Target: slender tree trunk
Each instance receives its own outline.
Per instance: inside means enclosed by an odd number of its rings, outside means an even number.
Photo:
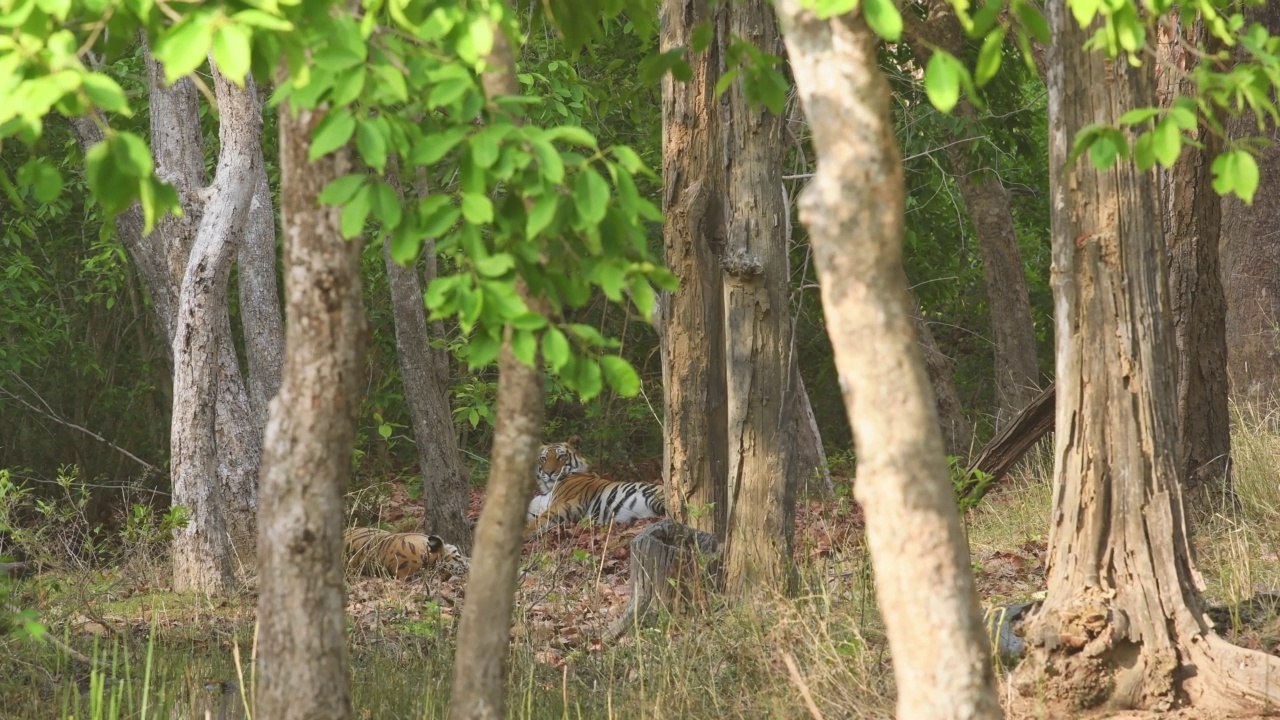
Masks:
[[[905,183],[891,120],[890,88],[877,67],[877,42],[860,17],[847,15],[823,21],[804,8],[803,0],[775,1],[799,93],[812,125],[818,171],[800,198],[801,217],[810,230],[830,336],[859,459],[856,494],[866,513],[866,532],[876,578],[877,599],[883,615],[899,690],[896,716],[902,720],[952,718],[998,718],[1001,714],[965,542],[950,483],[930,385],[912,327],[912,306],[902,265]]]
[[[460,622],[449,716],[450,720],[502,720],[506,718],[505,701],[510,632],[520,553],[523,542],[524,516],[535,487],[534,467],[540,450],[543,418],[543,375],[538,358],[532,368],[521,363],[512,352],[509,328],[499,358],[499,384],[497,394],[497,415],[486,500],[476,528],[475,546],[466,593],[470,599]],[[495,28],[495,44],[487,63],[490,69],[482,78],[488,98],[519,93],[512,48],[501,28]],[[531,308],[543,304],[526,296]]]
[[[922,353],[935,404],[938,422],[941,429],[945,452],[949,455],[967,458],[974,438],[972,425],[965,414],[954,381],[954,361],[942,351],[922,314],[918,297],[908,288],[908,299],[911,309],[911,318],[916,337]]]
[[[1222,149],[1221,137],[1203,127],[1193,136],[1204,148],[1186,147],[1172,170],[1159,169],[1158,176],[1161,182],[1177,362],[1177,412],[1180,452],[1178,470],[1187,490],[1222,488],[1230,452],[1230,421],[1228,407],[1227,350],[1225,328],[1226,303],[1220,274],[1218,241],[1221,230],[1221,200],[1212,188],[1211,161]],[[1196,60],[1188,55],[1182,42],[1196,48],[1208,40],[1201,21],[1184,29],[1176,16],[1173,26],[1161,25],[1162,34],[1172,27],[1179,37],[1161,37],[1161,50],[1168,63],[1156,63],[1161,106],[1168,106],[1175,95],[1195,93],[1194,84],[1182,74],[1192,72]]]
[[[472,545],[472,530],[467,517],[469,502],[469,475],[461,459],[449,401],[447,378],[441,378],[431,346],[421,284],[414,268],[400,266],[392,257],[389,237],[384,240],[383,253],[388,276],[396,335],[397,353],[406,400],[409,408],[423,478],[424,532],[439,535],[468,553]],[[399,179],[393,177],[393,182],[400,191]],[[424,252],[434,252],[434,247],[427,246]]]
[[[275,221],[272,198],[264,165],[259,148],[259,167],[252,205],[237,261],[241,321],[245,343],[248,371],[248,392],[253,414],[258,420],[259,434],[265,427],[269,402],[279,389],[282,371],[284,334],[276,272],[277,264]]]
[[[251,91],[232,86],[215,68],[214,77],[220,116],[220,152],[215,178],[205,195],[205,203],[178,296],[179,306],[172,353],[174,364],[174,404],[170,437],[173,503],[189,508],[189,524],[175,531],[173,554],[175,591],[216,595],[229,590],[233,581],[223,487],[218,480],[218,457],[215,445],[216,391],[220,384],[219,355],[232,344],[229,328],[218,321],[226,314],[229,276],[255,187],[255,172],[260,158],[261,117]]]
[[[1280,253],[1276,252],[1280,222],[1280,127],[1268,121],[1266,130],[1260,133],[1256,120],[1247,112],[1245,117],[1229,120],[1225,124],[1232,139],[1262,135],[1274,143],[1255,152],[1260,172],[1258,188],[1252,206],[1246,206],[1234,195],[1222,198],[1222,231],[1221,264],[1226,303],[1226,338],[1228,370],[1232,396],[1238,402],[1257,405],[1262,414],[1275,410],[1280,399]],[[1247,21],[1261,23],[1272,34],[1280,33],[1280,2],[1247,7],[1245,14]]]
[[[966,97],[962,98],[953,112],[964,124],[949,133],[946,153],[978,240],[987,292],[994,347],[996,430],[1012,419],[1039,393],[1039,368],[1029,294],[1019,247],[1009,194],[996,174],[972,167],[964,140],[973,132],[981,132],[976,111]],[[963,31],[950,3],[934,0],[929,3],[929,16],[922,22],[910,13],[905,13],[913,53],[922,68],[926,66],[936,47],[958,57],[964,56]]]
[[[725,376],[724,295],[720,255],[725,244],[724,201],[725,194],[719,102],[714,91],[722,63],[714,41],[703,53],[686,53],[694,78],[681,84],[668,73],[663,77],[664,239],[666,264],[680,279],[680,288],[662,302],[661,331],[665,405],[664,475],[668,490],[668,513],[675,519],[724,539],[727,525],[727,393]],[[691,46],[695,27],[716,20],[709,0],[664,0],[660,9],[662,50]]]
[[[1050,709],[1075,715],[1101,705],[1164,710],[1182,703],[1231,711],[1255,709],[1280,697],[1275,685],[1280,659],[1231,646],[1212,632],[1199,600],[1200,581],[1187,535],[1178,472],[1175,348],[1165,252],[1154,174],[1139,171],[1127,161],[1101,173],[1085,157],[1066,165],[1072,137],[1090,122],[1113,122],[1128,109],[1155,104],[1148,62],[1139,68],[1080,49],[1101,23],[1080,29],[1061,0],[1048,3],[1048,18],[1055,35],[1048,69],[1053,267],[1057,345],[1057,419],[1054,504],[1047,575],[1049,596],[1023,627],[1029,653],[1015,672],[1015,686]]]
[[[350,150],[345,148],[309,163],[310,132],[321,111],[283,107],[278,117],[281,155],[281,195],[287,313],[282,383],[270,406],[262,464],[261,513],[259,524],[259,651],[255,716],[265,718],[344,718],[350,715],[342,554],[343,498],[351,473],[350,454],[354,444],[366,331],[360,275],[361,240],[344,240],[340,230],[340,208],[320,205],[318,195],[329,182],[354,170]]]
[[[726,587],[731,594],[742,598],[764,588],[785,592],[794,588],[795,578],[791,560],[797,478],[793,469],[794,380],[789,303],[789,270],[782,174],[785,151],[782,141],[783,119],[762,108],[751,108],[740,80],[730,88],[724,121],[728,167],[727,247],[722,261],[727,369],[728,482]],[[772,8],[762,0],[743,0],[728,7],[728,31],[721,36],[722,55],[731,40],[749,42],[767,54],[782,55],[781,41]]]

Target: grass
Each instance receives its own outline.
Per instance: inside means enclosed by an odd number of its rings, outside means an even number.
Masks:
[[[603,647],[597,638],[618,610],[627,564],[611,559],[631,535],[594,533],[587,548],[544,546],[526,556],[513,637],[508,696],[509,717],[532,720],[591,718],[812,718],[891,719],[895,690],[883,630],[874,604],[868,559],[847,501],[802,507],[797,557],[801,559],[802,591],[797,598],[769,598],[747,608],[713,608],[711,617],[660,617],[658,624]],[[0,639],[0,714],[7,718],[84,718],[203,717],[244,718],[241,687],[252,683],[253,607],[248,594],[220,605],[159,591],[131,591],[82,575],[43,578],[21,584],[18,604],[40,607],[66,645],[92,658],[98,670],[48,642],[11,637]],[[350,584],[349,630],[354,718],[445,718],[456,631],[452,604],[460,592],[460,583],[414,584],[365,578]],[[1280,436],[1266,420],[1237,412],[1233,428],[1235,498],[1201,503],[1192,514],[1193,538],[1209,601],[1234,606],[1280,584]],[[1043,588],[1043,557],[1050,521],[1052,449],[1044,443],[965,517],[978,587],[986,602],[1019,602]],[[1225,629],[1232,641],[1269,650],[1278,642],[1276,625],[1237,607]]]

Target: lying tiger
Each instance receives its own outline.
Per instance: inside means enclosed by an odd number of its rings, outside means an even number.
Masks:
[[[349,565],[362,574],[387,575],[401,579],[407,578],[425,569],[435,569],[442,575],[464,576],[469,568],[469,559],[454,545],[445,543],[439,536],[416,533],[397,533],[376,528],[360,527],[348,529],[344,534],[344,545]]]
[[[555,525],[573,523],[589,517],[599,525],[665,516],[664,487],[652,483],[617,481],[589,472],[589,466],[576,447],[580,439],[574,435],[567,442],[545,445],[541,450],[537,473],[540,494],[532,499],[527,509],[525,539],[537,538]]]

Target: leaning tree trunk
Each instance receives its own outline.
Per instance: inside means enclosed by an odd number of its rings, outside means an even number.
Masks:
[[[1173,169],[1157,171],[1161,183],[1177,361],[1177,412],[1180,454],[1178,472],[1188,491],[1223,489],[1230,450],[1229,386],[1226,369],[1225,300],[1219,265],[1219,237],[1221,230],[1221,200],[1212,188],[1211,161],[1223,148],[1220,136],[1202,127],[1192,135],[1203,147],[1186,147]],[[1161,105],[1166,107],[1177,94],[1193,95],[1196,85],[1185,76],[1194,69],[1195,60],[1186,49],[1201,46],[1207,40],[1202,20],[1184,28],[1175,15],[1172,25],[1161,24],[1161,51],[1166,60],[1156,64]],[[1173,38],[1164,35],[1171,28],[1177,33]]]
[[[715,89],[721,62],[715,41],[705,51],[685,53],[694,77],[688,82],[678,82],[668,73],[663,77],[664,237],[666,264],[678,276],[681,286],[661,303],[660,331],[665,403],[664,477],[667,483],[668,511],[672,517],[722,538],[727,526],[727,393],[725,375],[724,298],[720,253],[724,246],[724,175],[719,103]],[[709,0],[663,0],[660,13],[662,50],[691,46],[696,26],[716,22]]]
[[[1149,62],[1140,68],[1080,49],[1101,23],[1081,30],[1061,0],[1047,4],[1054,37],[1048,70],[1052,225],[1057,362],[1057,419],[1054,502],[1047,573],[1048,593],[1042,607],[1023,625],[1029,653],[1015,672],[1015,686],[1050,709],[1075,715],[1100,705],[1164,710],[1185,701],[1208,708],[1238,711],[1280,701],[1280,659],[1230,646],[1213,632],[1199,602],[1200,582],[1185,526],[1178,471],[1175,352],[1164,244],[1154,176],[1125,162],[1101,173],[1084,158],[1066,165],[1074,133],[1092,122],[1113,122],[1129,109],[1154,104]]]
[[[1225,289],[1227,358],[1232,397],[1239,403],[1256,404],[1260,415],[1269,415],[1280,403],[1280,262],[1275,231],[1280,225],[1280,128],[1268,118],[1265,132],[1261,133],[1251,112],[1244,117],[1228,120],[1225,125],[1232,140],[1262,135],[1274,143],[1255,152],[1259,170],[1258,188],[1252,206],[1246,206],[1234,195],[1222,198],[1222,225],[1221,268]],[[1261,23],[1271,33],[1280,35],[1280,2],[1248,7],[1244,14],[1249,21]]]
[[[261,117],[249,90],[237,89],[215,69],[214,75],[220,118],[220,151],[214,183],[204,192],[205,202],[178,296],[178,316],[173,338],[174,400],[171,429],[172,501],[189,509],[189,524],[175,531],[173,551],[174,591],[220,594],[229,590],[233,581],[223,487],[218,478],[215,436],[216,390],[220,376],[218,361],[223,347],[231,345],[230,329],[219,322],[226,308],[230,270],[255,188],[254,173],[260,154]]]
[[[1039,368],[1029,294],[1008,191],[994,172],[972,167],[966,140],[978,124],[977,112],[967,98],[961,98],[955,109],[955,115],[964,125],[951,126],[945,151],[978,241],[987,293],[994,349],[996,429],[1000,430],[1038,395]],[[939,0],[930,0],[928,18],[919,21],[910,13],[905,13],[911,50],[923,68],[938,48],[957,57],[964,57],[964,32],[950,4]]]
[[[342,554],[343,498],[351,471],[350,456],[355,439],[366,328],[362,298],[360,264],[362,241],[342,238],[339,208],[321,205],[317,197],[326,184],[354,170],[350,150],[344,148],[309,163],[310,132],[322,111],[286,107],[278,116],[281,156],[281,195],[287,313],[284,364],[280,389],[271,403],[262,463],[259,532],[259,649],[255,716],[265,718],[343,718],[350,715]]]
[[[727,139],[727,244],[723,258],[727,387],[728,479],[726,586],[730,594],[742,598],[761,590],[788,592],[796,586],[792,558],[797,480],[793,465],[793,407],[796,389],[793,381],[787,224],[781,174],[786,151],[782,141],[783,118],[762,108],[751,107],[740,79],[730,88],[723,121]],[[781,42],[772,8],[762,0],[743,0],[728,7],[728,28],[721,38],[723,55],[730,41],[749,42],[767,54],[782,55]]]
[[[800,216],[810,230],[829,332],[858,455],[857,497],[865,510],[867,538],[876,576],[876,590],[889,641],[898,685],[898,719],[997,718],[1001,713],[965,541],[950,484],[930,386],[912,326],[912,308],[902,264],[905,188],[903,168],[893,134],[889,85],[877,67],[877,42],[861,18],[848,15],[821,21],[799,0],[775,1],[798,90],[813,128],[813,144],[818,156],[816,175],[800,197]]]
[[[475,545],[467,587],[468,604],[459,624],[449,720],[501,720],[505,718],[507,662],[525,514],[535,488],[534,468],[540,450],[543,418],[543,375],[538,357],[533,368],[525,365],[514,356],[509,328],[499,356],[499,380],[496,401],[497,423],[495,427],[486,500],[476,528]],[[502,29],[494,27],[495,41],[482,82],[489,99],[519,93],[512,48]],[[529,306],[542,310],[544,303],[527,296],[527,287],[520,290]]]
[[[392,258],[390,236],[384,240],[383,253],[389,281],[398,357],[406,401],[408,405],[423,479],[424,521],[423,532],[439,535],[466,552],[472,547],[472,530],[467,514],[469,503],[469,475],[462,462],[449,402],[447,377],[438,371],[435,354],[429,343],[429,329],[423,301],[422,287],[414,267],[403,267]],[[401,187],[398,178],[392,177],[398,193]],[[424,252],[434,252],[433,246],[427,246]]]

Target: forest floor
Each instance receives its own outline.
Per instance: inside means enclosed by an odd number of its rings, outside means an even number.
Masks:
[[[670,618],[606,644],[600,637],[629,599],[630,541],[647,523],[618,528],[566,528],[525,546],[513,631],[509,700],[511,718],[892,718],[894,681],[876,606],[859,508],[849,497],[847,480],[837,480],[837,498],[803,501],[798,509],[796,555],[803,582],[799,597],[770,599],[750,608],[716,608],[708,615]],[[237,597],[213,602],[168,593],[163,562],[138,559],[116,568],[69,567],[21,582],[11,602],[38,609],[57,645],[13,638],[0,639],[0,718],[48,718],[80,706],[79,717],[114,717],[91,712],[92,697],[118,695],[119,717],[143,717],[141,695],[150,692],[151,717],[245,718],[241,687],[253,687],[254,577]],[[434,718],[445,717],[456,623],[466,599],[464,578],[404,581],[351,577],[348,588],[348,618],[355,718]],[[1229,509],[1193,512],[1193,533],[1210,603],[1232,605],[1280,586],[1280,436],[1269,434],[1236,440],[1235,482],[1240,502]],[[979,593],[986,605],[1025,601],[1042,589],[1050,502],[1048,451],[1042,447],[965,518]],[[398,528],[412,527],[422,511],[409,483],[394,479],[361,488],[351,499],[363,519],[378,518]],[[1280,651],[1280,623],[1271,615],[1234,615],[1225,631],[1231,641],[1273,653]],[[1049,717],[1033,698],[1015,697],[1000,670],[1007,715],[1018,720]],[[1168,714],[1118,713],[1089,715],[1117,720],[1225,720],[1226,716],[1188,710]],[[156,715],[154,707],[178,707]],[[473,514],[483,498],[475,493]]]

